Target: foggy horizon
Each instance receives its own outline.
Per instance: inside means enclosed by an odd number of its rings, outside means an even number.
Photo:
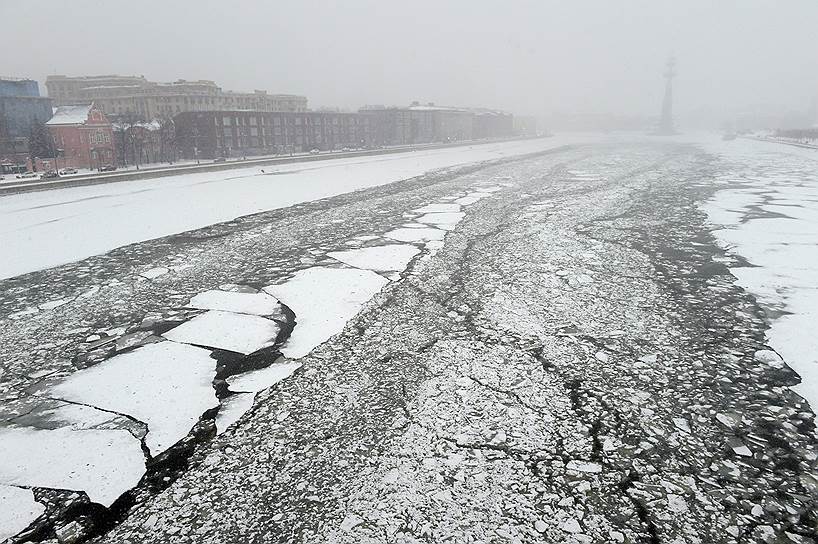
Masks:
[[[657,117],[664,89],[663,72],[667,58],[674,54],[679,64],[674,90],[677,116],[683,119],[695,116],[712,118],[714,122],[741,111],[788,112],[814,116],[818,94],[818,51],[810,37],[818,17],[818,3],[801,0],[787,4],[786,11],[774,2],[630,2],[625,5],[593,1],[573,3],[517,1],[509,5],[478,5],[460,0],[439,5],[426,1],[414,2],[411,8],[365,0],[339,5],[318,2],[278,6],[257,2],[223,3],[205,0],[197,10],[149,0],[128,12],[128,21],[120,23],[122,2],[73,1],[70,10],[58,10],[42,0],[0,4],[0,17],[13,22],[0,36],[0,47],[7,51],[27,37],[27,55],[7,55],[0,66],[0,75],[37,79],[44,94],[47,75],[141,75],[156,81],[209,79],[227,90],[301,94],[308,97],[310,108],[331,107],[354,110],[366,104],[405,105],[414,100],[444,105],[497,108],[520,115],[589,114]],[[92,28],[94,32],[76,33],[79,27]]]

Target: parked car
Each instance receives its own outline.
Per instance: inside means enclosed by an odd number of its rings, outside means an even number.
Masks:
[[[212,161],[215,163],[222,163],[226,162],[226,158],[224,157],[219,157],[215,159]]]
[[[342,150],[343,152],[347,152],[352,151],[352,149],[348,147],[344,147]]]
[[[74,168],[65,168],[64,169],[60,171],[60,175],[66,175],[77,174],[78,170]]]
[[[38,174],[34,172],[27,171],[27,172],[20,174],[19,173],[16,177],[19,179],[33,178],[37,178]]]
[[[56,179],[60,177],[59,173],[55,171],[47,171],[40,175],[40,179]]]
[[[117,170],[117,167],[113,165],[107,165],[100,167],[99,171],[102,172],[111,172]]]
[[[320,150],[318,149],[311,149],[310,152],[310,154],[319,154],[320,152]]]

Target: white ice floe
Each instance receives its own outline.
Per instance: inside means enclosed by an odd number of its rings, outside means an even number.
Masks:
[[[163,334],[165,338],[178,342],[232,351],[244,354],[252,353],[271,344],[279,333],[279,326],[275,321],[254,315],[234,313],[212,310],[191,319]]]
[[[453,230],[457,223],[462,220],[465,215],[465,212],[446,212],[444,213],[428,213],[416,219],[417,222],[434,225],[445,230]]]
[[[454,203],[438,203],[434,204],[430,204],[414,210],[412,211],[423,214],[428,213],[436,213],[457,212],[461,211],[461,205]]]
[[[286,362],[282,363],[274,363],[267,367],[261,369],[246,372],[227,378],[229,389],[234,392],[249,392],[256,393],[271,386],[292,375],[302,364],[298,362]]]
[[[255,393],[237,393],[223,400],[220,408],[215,420],[216,430],[217,434],[221,434],[237,421],[248,411],[252,408],[255,396]]]
[[[140,273],[139,275],[147,279],[153,279],[161,276],[169,272],[169,269],[164,267],[156,267]]]
[[[302,358],[314,348],[342,330],[348,320],[355,316],[364,304],[369,301],[389,280],[369,270],[314,267],[297,272],[288,282],[278,285],[267,286],[264,290],[277,298],[292,309],[296,316],[296,325],[290,337],[281,350],[287,358]]]
[[[91,405],[106,410],[130,416],[146,424],[149,429],[145,441],[152,454],[156,455],[186,436],[204,412],[219,405],[212,386],[216,365],[208,350],[172,342],[161,342],[141,347],[133,351],[117,355],[95,366],[75,373],[49,391],[50,396]]]
[[[276,314],[280,307],[276,299],[267,294],[263,293],[230,292],[222,290],[211,290],[196,295],[190,301],[188,305],[193,308],[209,310],[218,310],[230,312],[259,315],[260,316]]]
[[[38,306],[40,310],[50,310],[61,306],[71,302],[74,298],[65,298],[51,301],[41,304]]]
[[[445,236],[446,231],[440,229],[423,227],[419,228],[407,228],[403,227],[387,232],[384,236],[391,239],[403,242],[422,242],[436,240],[443,240]]]
[[[145,462],[139,441],[125,430],[93,430],[75,431],[67,429],[41,430],[24,427],[0,427],[0,484],[45,487],[85,491],[92,501],[108,507],[123,493],[132,488],[138,483],[145,471]]]
[[[0,542],[18,534],[26,528],[45,511],[45,507],[40,503],[36,501],[31,490],[12,486],[0,485]]]
[[[414,256],[421,251],[415,246],[407,244],[390,244],[388,245],[376,246],[344,251],[330,252],[329,256],[348,265],[358,268],[362,268],[380,272],[397,271],[403,271]]]

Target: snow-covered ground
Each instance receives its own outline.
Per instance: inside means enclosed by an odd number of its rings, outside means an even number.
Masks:
[[[265,175],[258,166],[224,171],[181,175],[163,178],[87,186],[0,197],[0,245],[11,258],[0,260],[0,279],[71,262],[131,243],[173,234],[261,211],[278,208],[405,179],[436,169],[535,152],[570,143],[572,138],[543,139],[495,143],[431,150],[264,167]]]
[[[718,239],[734,253],[744,257],[751,266],[731,268],[741,286],[750,291],[767,310],[771,321],[767,334],[769,345],[802,377],[802,383],[794,389],[811,403],[812,408],[818,407],[818,337],[815,333],[818,322],[818,151],[747,140],[711,143],[709,150],[719,154],[732,165],[732,171],[717,179],[727,187],[704,206],[711,222],[722,227],[715,232]]]

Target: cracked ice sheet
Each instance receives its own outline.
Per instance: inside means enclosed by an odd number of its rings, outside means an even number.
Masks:
[[[204,412],[218,405],[212,385],[216,365],[208,350],[172,342],[161,342],[144,346],[130,352],[115,356],[93,367],[75,373],[49,392],[53,396],[95,406],[101,409],[128,415],[146,424],[149,429],[144,441],[154,456],[185,437]]]
[[[296,325],[290,337],[281,350],[282,354],[289,358],[299,358],[305,356],[315,347],[342,331],[347,321],[356,315],[363,305],[373,297],[389,281],[381,276],[368,270],[315,267],[298,271],[290,280],[283,284],[264,287],[265,291],[276,297],[293,310],[296,316]]]
[[[459,204],[451,203],[437,203],[433,204],[430,204],[417,209],[411,210],[418,213],[436,213],[457,212],[461,212],[461,207]]]
[[[420,252],[419,248],[408,244],[392,244],[344,251],[332,252],[328,253],[329,256],[350,266],[381,272],[386,271],[403,271],[414,256]]]
[[[274,321],[253,315],[212,310],[191,319],[163,334],[165,338],[177,342],[227,350],[244,354],[249,354],[269,345],[275,340],[279,331],[279,325]]]
[[[140,442],[125,430],[91,430],[75,431],[67,429],[44,430],[22,427],[7,427],[0,430],[0,483],[9,485],[32,486],[85,491],[91,501],[108,507],[123,493],[136,486],[145,471],[145,464]]]
[[[0,485],[0,542],[19,533],[25,529],[38,517],[45,511],[44,506],[36,501],[31,490],[10,486]]]
[[[276,299],[264,293],[255,293],[233,292],[217,290],[211,290],[195,295],[187,305],[193,308],[209,310],[218,310],[237,313],[252,314],[262,316],[276,314],[279,310],[279,305]]]
[[[453,230],[456,225],[465,216],[465,212],[449,212],[445,213],[428,213],[415,220],[420,223],[432,224],[444,230]]]

